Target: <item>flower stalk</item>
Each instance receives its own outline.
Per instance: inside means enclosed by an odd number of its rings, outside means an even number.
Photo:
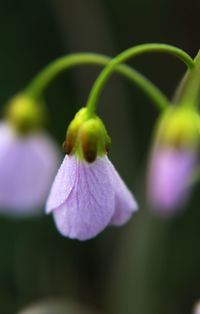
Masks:
[[[86,65],[94,65],[105,66],[109,64],[112,59],[106,56],[100,54],[90,53],[75,53],[57,59],[48,65],[33,79],[25,90],[25,94],[26,92],[31,97],[35,99],[40,99],[41,95],[53,80],[61,73],[66,70],[70,69],[74,67]],[[164,94],[149,80],[141,74],[129,66],[120,64],[119,66],[116,66],[114,70],[118,73],[129,79],[133,84],[138,86],[142,90],[143,90],[148,97],[155,103],[159,110],[165,109],[168,105],[168,100]]]
[[[112,74],[116,67],[125,62],[129,59],[145,53],[157,52],[161,52],[168,53],[178,58],[185,63],[190,70],[194,68],[195,64],[192,58],[186,53],[182,50],[176,47],[170,45],[160,44],[142,44],[128,49],[124,51],[114,58],[111,61],[102,71],[96,80],[92,88],[88,98],[87,105],[91,115],[96,111],[97,104],[101,93],[105,85],[109,78]],[[163,107],[162,99],[158,98],[156,100],[156,104],[159,104],[159,107]],[[146,92],[145,90],[142,91]]]

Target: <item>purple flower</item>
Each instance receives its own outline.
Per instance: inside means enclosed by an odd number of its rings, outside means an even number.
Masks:
[[[152,156],[150,166],[149,181],[148,185],[149,189],[148,193],[151,204],[155,211],[161,214],[168,215],[173,214],[175,210],[183,206],[186,202],[190,194],[191,180],[197,161],[197,157],[194,151],[190,150],[183,149],[179,149],[174,147],[161,147],[154,149]]]
[[[166,110],[159,119],[157,124],[153,147],[150,160],[148,184],[148,195],[151,206],[156,212],[162,215],[172,215],[179,209],[185,205],[190,195],[192,184],[194,180],[194,174],[197,166],[199,146],[199,135],[200,119],[198,113],[194,110],[185,106],[174,106]]]
[[[55,174],[58,168],[60,158],[56,146],[49,136],[39,131],[29,135],[19,136],[8,123],[0,123],[0,212],[6,214],[19,215],[34,214],[36,209],[43,205],[47,196]]]
[[[65,236],[76,239],[82,240],[86,240],[96,236],[109,224],[116,225],[121,225],[127,222],[131,216],[138,208],[137,204],[133,196],[126,186],[109,160],[106,155],[99,157],[92,163],[88,163],[79,159],[74,155],[69,156],[67,154],[59,170],[54,182],[47,202],[46,211],[48,213],[52,212],[58,230]]]

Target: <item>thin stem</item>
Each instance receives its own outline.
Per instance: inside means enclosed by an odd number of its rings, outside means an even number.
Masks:
[[[37,99],[45,89],[57,75],[67,69],[80,65],[94,64],[104,66],[108,64],[112,59],[108,57],[99,54],[89,53],[77,53],[73,54],[59,58],[51,63],[38,74],[28,86],[25,91],[28,94],[32,97]],[[121,65],[116,67],[115,71],[123,75],[135,84],[139,86],[152,101],[156,104],[159,109],[163,109],[168,106],[168,101],[164,94],[152,83],[146,78],[138,72],[129,66],[125,65]]]
[[[163,52],[171,54],[177,57],[185,63],[190,70],[194,67],[194,62],[192,58],[186,53],[180,49],[173,46],[162,44],[143,44],[128,49],[119,54],[118,56],[111,60],[109,64],[104,68],[96,80],[93,86],[88,98],[87,105],[91,114],[95,112],[97,104],[97,101],[107,81],[117,66],[131,58],[144,53],[157,52]]]
[[[197,55],[194,59],[195,66],[192,71],[186,73],[185,78],[182,83],[182,85],[180,88],[181,94],[179,91],[179,105],[181,105],[193,108],[198,109],[199,104],[200,84],[199,77],[200,79],[200,50]]]

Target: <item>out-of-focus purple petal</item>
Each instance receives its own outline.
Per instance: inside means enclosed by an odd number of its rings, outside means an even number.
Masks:
[[[106,157],[99,157],[91,165],[81,161],[77,161],[76,179],[73,188],[63,204],[53,211],[55,222],[58,229],[63,235],[81,240],[86,240],[95,236],[103,230],[109,223],[114,212],[115,193],[114,192],[111,178],[108,174],[110,165]],[[67,162],[75,163],[76,157],[68,157]],[[63,182],[60,182],[60,191],[63,187],[62,186]]]
[[[195,304],[194,309],[192,313],[195,314],[200,314],[200,302],[199,301]]]
[[[159,148],[154,150],[151,161],[150,166],[149,180],[148,185],[148,189],[149,199],[154,209],[161,214],[169,214],[174,213],[174,211],[184,205],[188,198],[190,190],[188,184],[191,177],[193,175],[197,160],[196,155],[193,151],[187,150],[181,150],[174,148],[166,147],[168,148]]]
[[[1,123],[0,126],[0,204],[1,212],[8,214],[18,215],[21,214],[30,214],[34,213],[35,209],[41,207],[44,203],[49,191],[53,178],[58,167],[60,157],[56,146],[52,140],[44,133],[35,133],[34,135],[19,137],[7,123]]]
[[[122,179],[121,178],[111,162],[110,162],[108,158],[106,157],[110,165],[110,175],[113,183],[113,187],[115,192],[115,211],[113,216],[110,222],[110,224],[115,225],[122,225],[126,223],[131,217],[134,212],[138,210],[138,205],[133,195],[129,190]]]

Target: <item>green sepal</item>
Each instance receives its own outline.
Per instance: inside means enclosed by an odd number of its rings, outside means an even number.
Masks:
[[[63,145],[65,153],[73,155],[74,154],[80,159],[89,162],[93,162],[97,156],[102,156],[106,154],[110,146],[111,142],[105,127],[101,119],[96,115],[91,115],[87,108],[82,108],[75,116],[69,126],[67,130],[66,137],[65,141]]]
[[[195,148],[199,146],[200,132],[200,117],[196,111],[187,107],[177,106],[169,109],[165,111],[166,112],[160,116],[156,130],[156,142],[160,145],[177,147],[178,148],[188,147]]]
[[[44,107],[42,103],[34,102],[36,101],[27,95],[22,93],[15,96],[6,104],[4,112],[5,112],[5,116],[7,120],[16,131],[22,135],[25,135],[33,132],[37,130],[43,126],[45,119],[45,111]]]
[[[95,117],[86,121],[83,125],[80,130],[80,140],[81,150],[83,154],[84,159],[89,162],[93,162],[95,160],[97,156],[101,156],[105,155],[107,151],[110,144],[110,140],[104,125],[99,117]]]
[[[74,118],[71,122],[67,130],[66,134],[66,138],[63,144],[63,148],[65,153],[68,154],[73,154],[76,148],[77,140],[79,131],[81,126],[88,118],[88,110],[85,108],[81,108],[76,114]]]

